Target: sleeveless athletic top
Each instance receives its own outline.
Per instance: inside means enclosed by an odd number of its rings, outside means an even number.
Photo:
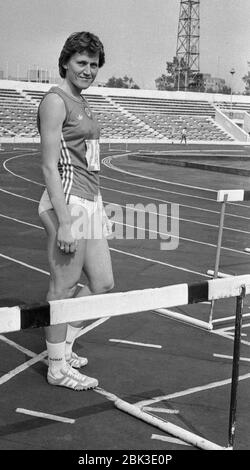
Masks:
[[[53,87],[44,95],[43,99],[49,94],[53,93],[58,95],[63,99],[66,111],[66,116],[62,128],[60,148],[60,158],[58,164],[58,168],[62,183],[66,201],[67,204],[71,194],[83,198],[90,200],[95,200],[99,192],[99,172],[100,168],[99,145],[100,130],[87,102],[82,95],[78,98],[71,96],[59,87]],[[38,130],[40,130],[39,109],[38,110]]]

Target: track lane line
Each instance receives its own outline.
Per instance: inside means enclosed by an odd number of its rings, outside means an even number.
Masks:
[[[179,216],[178,220],[188,223],[204,226],[204,227],[219,228],[219,225],[216,225],[203,222],[196,221],[191,219],[187,219],[180,217]],[[26,200],[37,203],[39,204],[39,200],[33,199],[26,196],[20,195],[10,191],[0,188],[0,191],[7,194]],[[111,204],[114,206],[118,206],[126,209],[127,210],[137,212],[141,212],[143,213],[146,212],[138,208],[134,209],[126,206],[122,204],[118,204],[111,201],[108,201],[103,199],[103,202],[107,204]],[[224,232],[225,230],[242,233],[247,235],[250,234],[250,231],[248,231],[237,229],[230,227],[224,226],[223,228]],[[149,211],[147,211],[148,214],[157,215],[157,212]],[[162,213],[161,217],[166,218],[168,218],[168,216]],[[177,218],[172,216],[171,215],[172,219],[176,219]]]
[[[45,187],[45,185],[41,183],[31,179],[24,177],[13,172],[7,168],[6,163],[11,160],[15,158],[19,158],[25,156],[30,156],[25,154],[24,155],[20,155],[12,157],[11,158],[4,161],[3,165],[6,171],[11,173],[12,175],[24,180],[40,186]],[[132,195],[136,197],[140,197],[142,198],[160,202],[167,203],[171,204],[171,201],[169,201],[162,199],[145,196],[141,196],[135,193],[127,192],[126,192],[112,188],[108,188],[103,186],[100,186],[101,188],[123,194]],[[220,214],[220,212],[203,208],[201,208],[184,204],[179,204],[180,207],[190,208],[190,209],[208,212],[216,214]],[[228,216],[250,220],[250,218],[248,217],[242,216],[235,214],[226,213],[227,217]],[[196,188],[199,189],[203,189],[201,188]],[[165,180],[161,180],[159,181],[163,181]],[[126,183],[129,184],[129,182]],[[32,155],[34,154],[29,154]]]

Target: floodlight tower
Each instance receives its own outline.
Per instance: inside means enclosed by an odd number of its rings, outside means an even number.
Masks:
[[[178,29],[177,42],[176,55],[178,66],[178,89],[180,82],[180,76],[185,77],[184,82],[184,89],[187,90],[191,78],[200,72],[200,66],[199,62],[200,56],[199,48],[200,30],[200,0],[180,0],[180,7]]]

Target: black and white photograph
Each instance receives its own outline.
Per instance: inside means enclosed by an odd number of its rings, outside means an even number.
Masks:
[[[0,394],[0,451],[10,451],[13,464],[34,464],[38,450],[40,463],[110,467],[125,465],[168,465],[211,462],[233,463],[238,451],[250,451],[250,86],[250,0],[0,0]]]

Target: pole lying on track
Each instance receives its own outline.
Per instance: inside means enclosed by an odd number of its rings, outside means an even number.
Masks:
[[[137,406],[120,399],[119,399],[114,402],[114,404],[117,408],[147,423],[160,429],[165,432],[170,434],[196,447],[198,447],[204,450],[231,450],[230,448],[226,448],[218,445],[182,428],[171,423],[160,419],[160,418],[153,416],[149,413],[142,410]]]

